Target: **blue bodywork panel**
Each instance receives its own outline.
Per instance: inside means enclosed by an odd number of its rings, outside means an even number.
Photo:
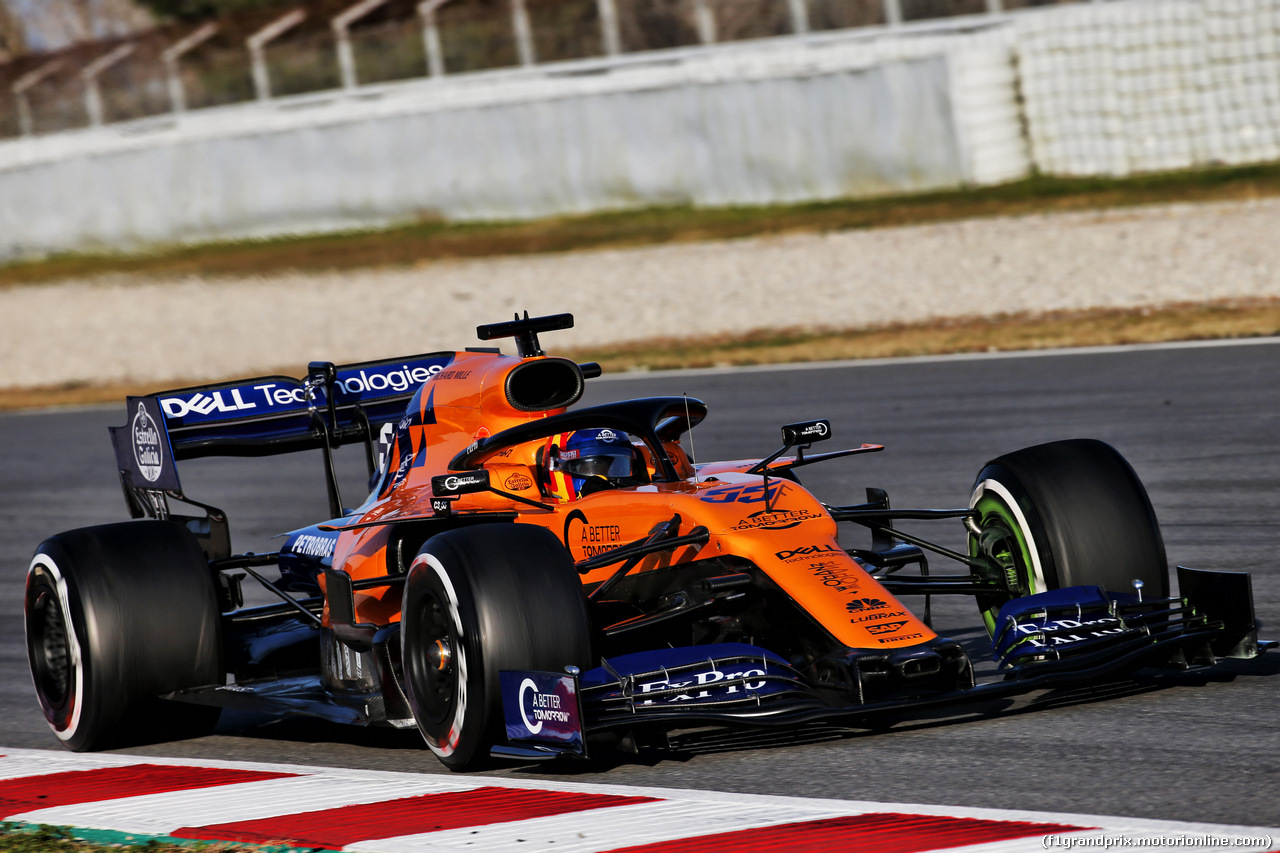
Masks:
[[[315,446],[317,437],[312,411],[327,415],[329,404],[323,386],[308,388],[306,381],[284,376],[264,377],[165,392],[155,395],[177,459],[211,455],[262,455]],[[339,366],[334,386],[336,424],[328,424],[332,433],[364,425],[365,420],[372,428],[399,420],[417,389],[452,362],[455,354],[449,352]]]
[[[340,533],[336,531],[322,531],[316,525],[290,532],[279,552],[279,565],[281,577],[281,587],[287,591],[314,594],[320,594],[318,578],[326,568],[331,567],[334,552]]]
[[[584,755],[586,745],[576,679],[572,675],[531,671],[514,672],[506,671],[499,673],[507,739],[516,744],[541,744],[562,751]]]
[[[1001,608],[997,617],[993,659],[1000,662],[1016,650],[1020,655],[1038,649],[1064,654],[1106,637],[1126,632],[1125,621],[1116,612],[1116,607],[1137,603],[1137,595],[1107,592],[1096,586],[1074,586],[1018,598],[1007,603]]]

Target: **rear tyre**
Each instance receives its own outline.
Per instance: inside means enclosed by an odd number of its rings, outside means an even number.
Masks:
[[[506,740],[498,673],[503,670],[537,670],[562,672],[568,664],[588,669],[591,659],[589,624],[581,582],[569,554],[551,532],[526,525],[487,525],[444,532],[428,540],[412,563],[406,581],[401,630],[407,696],[419,728],[430,749],[452,770],[472,769],[487,759],[490,746]]]
[[[987,555],[999,570],[1000,593],[977,597],[988,631],[994,633],[996,615],[1003,604],[1016,597],[1077,585],[1096,585],[1107,591],[1133,593],[1135,580],[1142,582],[1144,597],[1163,597],[1169,594],[1168,568],[1161,533],[1147,493],[1131,466],[1113,447],[1095,439],[1077,439],[1029,447],[992,460],[978,474],[969,505],[980,513],[969,539],[970,555]]]
[[[51,729],[69,750],[84,751],[197,736],[210,730],[217,721],[219,709],[160,700],[158,696],[179,689],[223,683],[221,621],[215,586],[207,561],[193,536],[182,527],[166,522],[140,521],[73,530],[51,537],[38,548],[27,573],[24,610],[28,656],[36,693]]]

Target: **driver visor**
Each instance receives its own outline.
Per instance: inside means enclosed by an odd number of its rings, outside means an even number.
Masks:
[[[614,451],[601,449],[575,459],[561,459],[558,467],[560,471],[571,476],[580,477],[629,478],[633,473],[633,456],[629,449]]]

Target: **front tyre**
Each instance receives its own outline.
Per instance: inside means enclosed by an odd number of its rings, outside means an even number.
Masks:
[[[483,762],[492,746],[505,739],[498,672],[505,670],[563,671],[568,664],[589,669],[591,658],[589,624],[581,583],[569,554],[551,532],[528,525],[487,525],[447,531],[429,539],[413,561],[406,579],[401,631],[406,692],[420,731],[430,748],[449,769],[462,770]]]
[[[69,750],[84,751],[203,735],[217,722],[218,709],[161,701],[159,695],[185,688],[222,683],[221,619],[212,574],[195,538],[186,529],[169,523],[146,520],[74,530],[51,537],[38,548],[27,573],[24,611],[28,657],[37,696],[50,728]]]
[[[1147,493],[1131,466],[1113,447],[1095,439],[1079,439],[1038,445],[1007,454],[989,462],[978,474],[969,505],[980,513],[969,535],[969,554],[989,558],[1000,592],[977,597],[987,630],[994,634],[996,615],[1003,604],[1016,597],[1077,585],[1095,585],[1112,592],[1132,592],[1135,579],[1142,582],[1146,597],[1163,597],[1169,594],[1168,568],[1161,534]]]

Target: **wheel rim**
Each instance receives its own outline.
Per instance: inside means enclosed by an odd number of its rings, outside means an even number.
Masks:
[[[29,614],[30,624],[28,647],[36,687],[43,704],[52,711],[59,711],[65,708],[72,689],[72,659],[70,643],[60,601],[50,589],[42,588],[38,592]]]
[[[996,618],[1001,606],[1011,599],[1038,592],[1035,576],[1033,550],[1026,531],[1004,501],[987,490],[972,506],[980,512],[977,523],[982,535],[969,534],[969,550],[971,556],[986,556],[999,571],[992,579],[996,581],[1001,591],[1000,596],[984,596],[980,603],[983,619],[989,634],[994,636],[996,629]]]
[[[415,679],[422,689],[416,692],[421,714],[433,725],[439,725],[453,717],[457,700],[458,676],[457,657],[461,652],[449,608],[434,590],[425,595],[420,608],[420,632],[418,640],[422,653],[415,655]]]

